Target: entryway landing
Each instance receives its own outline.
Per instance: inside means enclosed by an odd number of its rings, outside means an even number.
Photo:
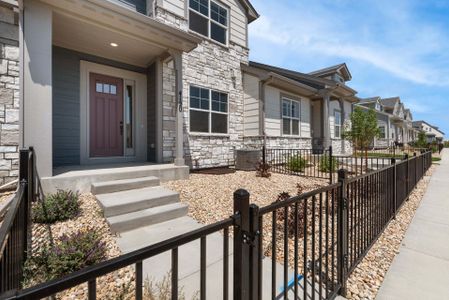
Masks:
[[[163,181],[186,179],[189,175],[189,170],[188,166],[177,166],[174,164],[162,164],[140,163],[130,162],[128,163],[121,163],[94,165],[80,165],[59,167],[54,169],[54,176],[41,178],[41,182],[44,193],[50,193],[54,192],[58,189],[71,190],[75,192],[86,193],[91,191],[91,187],[93,183],[117,180],[132,179],[154,176]]]

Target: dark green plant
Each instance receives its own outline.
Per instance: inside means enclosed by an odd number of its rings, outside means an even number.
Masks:
[[[58,190],[56,193],[46,196],[43,201],[37,202],[33,207],[32,211],[33,221],[37,223],[47,223],[45,224],[53,223],[58,221],[62,221],[76,217],[80,211],[80,207],[78,199],[79,195],[70,191]]]
[[[307,162],[304,158],[297,154],[298,155],[294,155],[288,159],[287,163],[287,167],[290,171],[297,172],[303,172],[306,166],[307,166]]]
[[[336,172],[339,166],[339,163],[335,157],[332,157],[332,163],[330,160],[329,156],[325,155],[321,157],[319,163],[319,171],[328,173],[332,172],[332,173]]]
[[[98,233],[92,230],[80,231],[70,235],[64,235],[57,240],[54,246],[43,247],[36,253],[26,261],[24,269],[24,284],[34,284],[47,281],[79,270],[83,268],[100,262],[106,259],[106,243],[102,241]]]

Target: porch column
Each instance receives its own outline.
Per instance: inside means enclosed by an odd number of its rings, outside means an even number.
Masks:
[[[25,147],[33,146],[36,152],[36,164],[39,177],[52,176],[53,161],[52,160],[52,13],[51,8],[40,2],[35,0],[24,0],[20,8],[20,52],[21,56],[20,77],[20,111],[21,137],[20,146]]]
[[[330,130],[329,113],[330,96],[327,92],[323,97],[323,145],[324,149],[328,149],[331,144]]]
[[[341,151],[342,153],[346,153],[345,141],[342,136],[343,134],[346,117],[344,105],[344,99],[339,99],[338,102],[339,100],[341,115],[341,130],[340,134],[341,138]]]
[[[176,151],[175,158],[174,162],[176,166],[181,166],[185,165],[184,152],[183,141],[184,141],[183,118],[183,98],[182,94],[183,86],[182,78],[183,80],[182,59],[182,52],[180,51],[170,50],[169,52],[174,60],[175,74],[175,88],[176,110]]]

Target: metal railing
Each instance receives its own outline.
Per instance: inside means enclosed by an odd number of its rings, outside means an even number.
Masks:
[[[332,152],[332,146],[327,149],[318,151],[311,149],[287,149],[265,148],[262,149],[264,163],[268,163],[271,167],[271,171],[283,174],[303,176],[328,179],[332,182],[331,178],[334,172],[329,172],[332,168],[333,164],[335,164]]]
[[[410,193],[431,165],[431,153],[427,152],[396,163],[392,158],[392,165],[350,179],[347,170],[338,170],[338,182],[294,197],[287,197],[262,208],[250,203],[250,194],[245,190],[237,190],[234,194],[234,215],[221,221],[86,268],[63,277],[23,290],[9,292],[9,299],[36,299],[50,296],[83,283],[88,283],[88,299],[95,299],[97,278],[128,266],[135,265],[135,299],[142,299],[143,261],[167,251],[171,251],[171,299],[178,299],[178,263],[179,247],[190,242],[200,240],[200,279],[200,299],[206,299],[207,284],[206,247],[208,235],[218,232],[223,232],[223,262],[220,278],[224,290],[216,292],[216,298],[231,299],[313,299],[322,300],[333,299],[339,294],[345,295],[348,277],[368,251],[408,197]],[[231,229],[233,233],[232,275],[229,268],[230,258],[230,235]],[[267,256],[271,258],[270,264],[263,263]]]
[[[23,265],[27,257],[31,239],[31,229],[30,212],[31,202],[34,201],[35,190],[34,165],[34,153],[32,147],[28,150],[20,150],[19,163],[19,183],[18,188],[5,216],[0,228],[0,294],[13,289],[17,289],[21,287],[23,271]]]

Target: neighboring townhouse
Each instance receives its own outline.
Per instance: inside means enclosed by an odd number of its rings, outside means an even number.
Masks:
[[[18,41],[19,39],[18,15],[17,2],[12,0],[0,0],[0,186],[18,178],[18,156],[19,134],[19,45]]]
[[[366,110],[373,109],[376,113],[379,131],[380,131],[380,136],[374,139],[373,143],[373,147],[380,148],[386,148],[391,146],[394,142],[394,133],[393,128],[391,122],[391,114],[385,112],[384,107],[381,103],[381,98],[377,96],[376,97],[366,98],[360,99],[360,102],[356,104],[359,107]]]
[[[23,60],[21,82],[21,146],[34,146],[37,156],[37,169],[41,177],[49,177],[69,168],[89,165],[93,168],[116,163],[172,163],[174,167],[204,168],[229,165],[233,160],[233,150],[243,144],[243,90],[241,65],[248,64],[248,24],[257,18],[258,14],[247,0],[151,0],[23,0],[20,5],[20,41]]]
[[[242,64],[245,94],[244,101],[244,125],[245,145],[261,145],[265,142],[268,147],[311,149],[319,151],[332,146],[335,154],[352,153],[352,148],[349,142],[342,139],[343,127],[349,120],[352,109],[352,104],[356,102],[356,91],[347,86],[346,82],[351,80],[351,75],[345,63],[308,74],[250,61],[248,66]]]
[[[391,137],[394,142],[401,144],[406,144],[410,143],[414,141],[416,137],[416,133],[414,132],[412,124],[413,120],[410,110],[406,109],[404,105],[401,101],[400,97],[392,97],[390,98],[384,98],[380,99],[380,103],[386,113],[390,114],[390,125]]]
[[[413,117],[410,109],[406,109],[399,97],[387,98],[382,99],[381,97],[378,96],[374,97],[361,99],[356,105],[364,109],[372,109],[376,112],[380,133],[380,137],[375,139],[373,142],[374,147],[384,148],[392,146],[395,143],[401,143],[406,144],[411,143],[416,140],[417,134],[412,124],[413,120]]]
[[[422,121],[417,121],[413,122],[413,127],[419,132],[423,132],[426,134],[427,142],[430,143],[436,142],[440,143],[443,142],[445,133],[441,131],[438,127],[432,125],[426,122],[421,120]]]

